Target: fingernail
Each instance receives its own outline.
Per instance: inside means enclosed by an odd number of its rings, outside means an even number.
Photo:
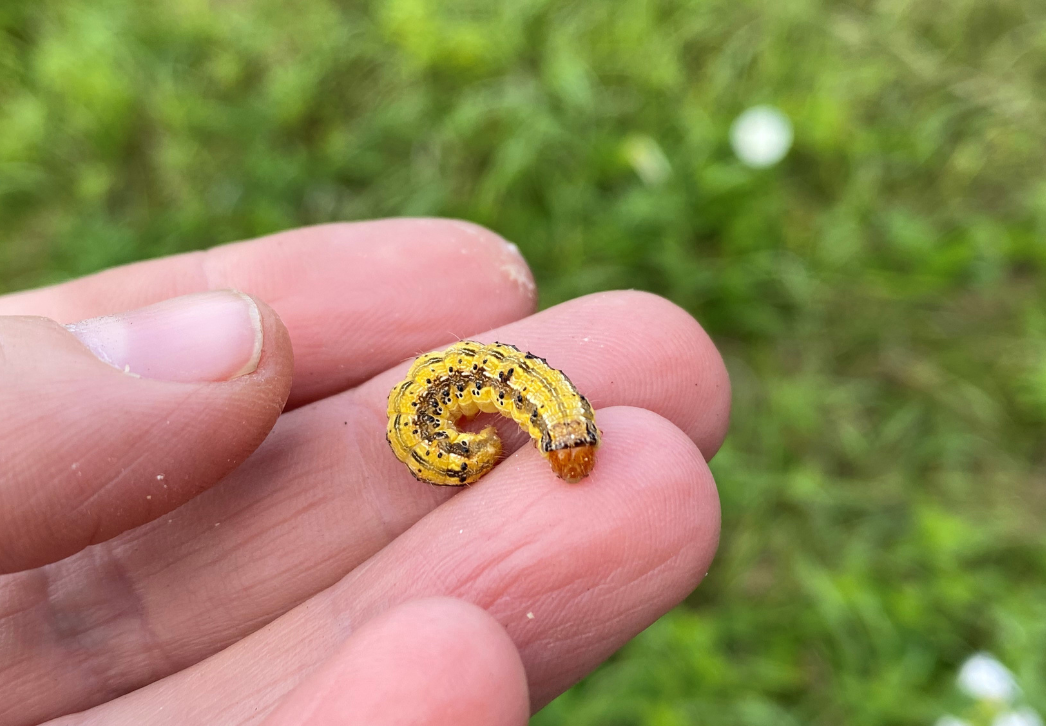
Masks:
[[[90,319],[65,326],[100,359],[128,373],[150,379],[179,382],[207,382],[231,380],[255,371],[261,355],[263,335],[259,310],[250,296],[231,290],[192,294],[121,314]]]

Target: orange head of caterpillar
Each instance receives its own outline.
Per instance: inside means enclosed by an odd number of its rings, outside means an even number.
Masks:
[[[577,483],[591,472],[595,462],[595,453],[600,443],[599,431],[591,421],[574,420],[551,425],[548,433],[541,441],[539,447],[548,460],[554,472],[562,479],[570,483]]]
[[[549,452],[548,457],[551,467],[558,477],[570,483],[576,483],[588,475],[594,466],[596,447],[588,444],[556,450]]]

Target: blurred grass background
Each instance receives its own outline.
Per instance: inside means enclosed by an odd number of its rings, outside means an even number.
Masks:
[[[0,290],[22,289],[138,259],[209,246],[305,224],[391,215],[439,215],[474,219],[519,244],[538,276],[544,306],[596,290],[629,286],[662,293],[694,313],[715,337],[731,369],[736,401],[731,437],[713,464],[723,501],[724,541],[711,573],[696,594],[533,720],[539,725],[926,724],[956,706],[953,679],[959,663],[976,650],[988,649],[1014,670],[1032,705],[1046,711],[1046,144],[1046,6],[1038,0],[444,0],[179,0],[163,3],[128,0],[4,0],[0,7]],[[779,106],[795,124],[795,146],[781,164],[763,172],[743,167],[730,152],[727,129],[739,112],[759,102]],[[634,167],[636,148],[663,152],[670,173],[645,182]]]

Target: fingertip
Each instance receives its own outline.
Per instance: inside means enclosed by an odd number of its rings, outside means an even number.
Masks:
[[[714,342],[697,319],[686,310],[664,297],[644,291],[619,291],[604,294],[600,302],[623,312],[629,311],[632,326],[657,332],[649,336],[657,340],[658,368],[684,381],[689,388],[683,396],[677,396],[665,414],[692,437],[706,460],[710,460],[719,449],[727,433],[731,402],[731,386],[725,363]],[[636,362],[641,366],[644,360],[640,357]],[[647,375],[657,374],[648,370]]]
[[[490,678],[492,688],[483,690],[498,693],[502,690],[493,686],[504,684],[510,686],[503,695],[510,700],[512,696],[518,696],[516,710],[528,715],[525,670],[515,645],[505,628],[486,610],[470,602],[449,597],[427,597],[408,602],[392,610],[385,616],[391,619],[384,627],[424,630],[426,641],[422,646],[433,654],[439,653],[452,655],[484,678]]]
[[[533,332],[515,333],[514,343],[549,359],[549,363],[561,368],[596,407],[626,405],[657,411],[689,435],[709,461],[719,449],[728,429],[731,398],[730,380],[722,358],[715,345],[698,321],[684,309],[661,296],[641,291],[607,291],[572,300],[539,313],[533,319]],[[494,333],[503,339],[515,331],[505,330]]]
[[[623,478],[643,485],[672,498],[671,504],[667,507],[678,535],[693,551],[683,560],[696,579],[688,587],[692,590],[704,575],[716,552],[720,533],[721,513],[717,486],[703,453],[691,438],[671,421],[657,413],[645,409],[621,406],[598,411],[600,425],[604,432],[604,444],[601,448],[610,468],[619,469]]]
[[[443,597],[419,599],[402,604],[363,624],[322,667],[290,693],[265,722],[266,726],[328,726],[363,723],[379,726],[401,726],[423,723],[432,726],[523,726],[530,716],[525,672],[516,647],[500,624],[482,609],[458,600]]]
[[[243,293],[253,302],[257,310],[262,332],[261,343],[258,353],[258,361],[253,371],[249,375],[255,379],[243,383],[256,384],[261,380],[269,387],[272,403],[281,411],[286,403],[292,387],[294,368],[294,354],[290,335],[287,328],[275,310],[260,298]]]
[[[436,274],[458,275],[460,285],[467,286],[479,283],[497,289],[484,303],[494,308],[504,305],[509,315],[504,322],[509,322],[531,314],[535,309],[537,297],[536,284],[528,264],[517,246],[490,229],[466,220],[439,218],[403,218],[373,222],[390,228],[389,234],[402,235],[414,242],[414,248],[407,251],[412,257],[432,255]]]
[[[710,461],[720,448],[728,432],[732,394],[729,374],[722,356],[713,340],[697,319],[683,308],[664,298],[657,296],[649,296],[653,315],[664,318],[672,327],[676,348],[673,352],[673,367],[689,371],[690,382],[694,389],[693,417],[688,424],[694,434],[693,439],[702,453],[706,461]]]
[[[532,313],[536,303],[536,284],[531,270],[518,246],[495,232],[480,225],[465,220],[447,219],[429,219],[424,222],[446,225],[464,235],[469,242],[489,255],[492,264],[510,287],[515,286],[527,314]]]

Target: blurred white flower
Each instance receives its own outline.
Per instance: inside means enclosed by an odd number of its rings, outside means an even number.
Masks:
[[[989,653],[978,653],[968,659],[961,668],[957,678],[958,686],[969,695],[978,699],[1009,702],[1017,695],[1019,689],[1010,671]]]
[[[793,141],[793,130],[791,122],[782,112],[773,107],[764,105],[749,108],[736,118],[730,129],[730,142],[735,153],[742,162],[748,166],[756,168],[765,168],[777,163],[788,153]]]
[[[644,135],[634,135],[625,140],[623,148],[624,155],[642,181],[649,186],[656,186],[662,184],[671,175],[671,166],[666,156],[655,139]]]
[[[992,722],[992,726],[1043,726],[1043,720],[1036,711],[1030,708],[1022,708],[1015,711],[1004,712],[995,717]]]
[[[946,715],[941,717],[936,721],[934,726],[970,726],[969,722],[951,715]]]

